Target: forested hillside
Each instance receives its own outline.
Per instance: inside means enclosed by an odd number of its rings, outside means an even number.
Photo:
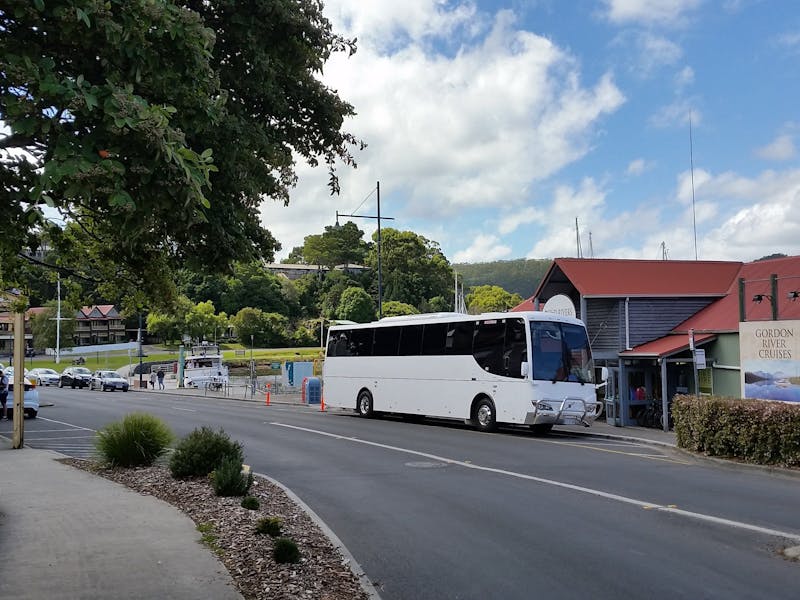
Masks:
[[[498,261],[483,263],[476,263],[454,264],[453,268],[462,275],[465,288],[482,285],[493,285],[498,286],[511,293],[517,293],[524,298],[529,298],[533,293],[552,262],[550,259],[517,259],[505,261]]]

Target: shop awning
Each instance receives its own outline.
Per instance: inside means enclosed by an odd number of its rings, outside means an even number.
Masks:
[[[672,334],[641,345],[627,351],[620,352],[619,356],[626,358],[666,358],[689,350],[689,340],[687,334]],[[703,333],[694,335],[695,347],[710,342],[716,338],[716,334],[710,333]]]

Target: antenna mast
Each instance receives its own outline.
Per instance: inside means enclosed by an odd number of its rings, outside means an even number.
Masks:
[[[692,198],[693,220],[694,243],[695,255],[695,260],[698,260],[697,243],[696,217],[695,206],[695,192],[694,187],[693,164],[693,150],[692,127],[692,114],[690,109],[689,118],[689,130],[690,152],[690,168],[691,176]]]
[[[579,258],[583,258],[582,253],[580,238],[578,219],[576,216],[575,223],[576,231],[576,235],[577,257]]]

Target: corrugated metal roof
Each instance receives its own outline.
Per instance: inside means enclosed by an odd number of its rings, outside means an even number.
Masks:
[[[689,339],[687,334],[672,334],[619,353],[620,357],[653,358],[664,358],[685,351],[689,350]],[[695,334],[695,346],[711,341],[717,336],[707,333],[705,334]]]
[[[673,332],[687,332],[691,327],[696,331],[712,331],[717,332],[738,331],[739,321],[739,279],[745,279],[744,292],[745,320],[750,321],[772,320],[771,298],[767,297],[772,295],[770,278],[773,274],[777,276],[777,295],[778,319],[785,320],[800,319],[800,299],[792,300],[788,298],[789,292],[800,291],[800,256],[794,256],[753,262],[744,264],[730,285],[726,296],[697,313],[676,327]],[[754,302],[753,298],[757,293],[764,296],[760,303]]]
[[[553,264],[534,295],[538,295],[550,275],[559,269],[584,297],[618,297],[641,296],[649,297],[724,296],[741,267],[742,262],[603,259],[557,258]]]

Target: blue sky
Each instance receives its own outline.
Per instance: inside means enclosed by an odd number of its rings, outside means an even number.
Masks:
[[[402,0],[325,0],[325,11],[338,33],[358,39],[358,51],[353,57],[334,56],[321,78],[355,107],[357,114],[344,127],[367,142],[369,148],[356,154],[358,169],[340,168],[341,195],[329,196],[326,171],[298,163],[299,181],[288,208],[265,201],[262,221],[285,247],[278,258],[335,221],[335,212],[375,215],[375,182],[380,181],[382,214],[396,219],[383,225],[411,230],[439,243],[450,262],[577,256],[576,218],[579,224],[582,256],[652,259],[687,259],[749,261],[774,252],[800,255],[800,5],[794,0]],[[369,235],[375,230],[375,220],[353,219]],[[692,123],[693,195],[689,135],[689,117]]]

